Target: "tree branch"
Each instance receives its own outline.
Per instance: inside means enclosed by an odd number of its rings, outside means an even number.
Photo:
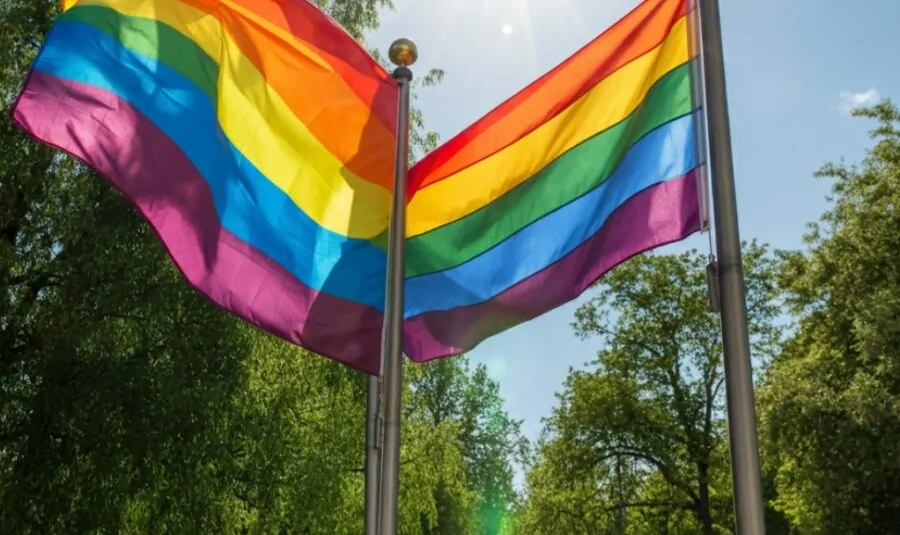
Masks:
[[[722,385],[723,385],[725,378],[723,375],[718,381],[714,389],[713,395],[713,399],[717,398]]]
[[[554,504],[547,504],[544,506],[552,509],[555,514],[558,524],[559,522],[559,517],[563,515],[572,519],[588,532],[592,529],[586,520],[586,516],[583,511],[579,512],[571,511]]]
[[[653,356],[659,359],[664,359],[664,354],[656,348],[637,338],[630,338],[626,341],[629,345],[633,344],[643,349]],[[597,334],[613,337],[615,336],[615,332],[605,327],[604,327],[598,325],[593,327]]]
[[[620,448],[612,450],[607,450],[605,454],[601,454],[594,462],[595,466],[611,458],[618,456],[624,456],[642,460],[655,467],[669,484],[685,492],[692,501],[698,500],[698,496],[694,489],[683,481],[678,480],[672,472],[669,466],[662,460],[642,451],[625,448]]]
[[[709,366],[709,374],[704,383],[706,398],[705,402],[704,427],[704,438],[707,440],[712,432],[712,415],[718,387],[714,390],[713,386],[713,382],[715,374],[715,366]]]
[[[693,503],[689,502],[659,501],[644,501],[640,502],[633,502],[617,504],[607,507],[602,510],[605,512],[609,512],[623,509],[634,508],[674,508],[686,510],[692,510],[696,507]]]

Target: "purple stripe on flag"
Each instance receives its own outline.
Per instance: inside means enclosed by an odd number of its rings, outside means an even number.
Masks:
[[[115,94],[92,86],[61,79],[36,71],[31,75],[13,111],[13,121],[38,140],[58,148],[81,160],[101,174],[127,196],[149,222],[190,285],[221,307],[280,337],[370,374],[379,373],[382,315],[370,307],[309,289],[268,257],[223,228],[216,211],[210,189],[200,174],[180,149],[152,123]]]
[[[696,169],[689,174],[651,187],[634,196],[617,209],[602,228],[590,239],[556,263],[489,300],[472,306],[422,314],[405,322],[405,351],[414,361],[423,362],[468,351],[488,337],[534,318],[576,298],[598,279],[617,265],[638,254],[666,244],[682,240],[700,229]]]

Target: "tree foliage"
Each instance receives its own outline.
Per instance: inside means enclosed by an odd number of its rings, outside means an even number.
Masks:
[[[832,206],[806,236],[808,250],[786,253],[779,281],[787,297],[795,321],[793,333],[769,371],[760,397],[767,464],[777,483],[779,496],[775,503],[803,533],[853,533],[884,534],[896,532],[900,505],[900,284],[900,111],[888,101],[874,107],[855,111],[855,115],[875,121],[874,145],[859,165],[831,164],[819,170],[818,176],[833,180]]]
[[[580,337],[598,336],[604,346],[588,369],[571,371],[559,396],[559,404],[548,421],[536,468],[529,477],[530,527],[542,533],[717,533],[730,526],[727,448],[723,423],[723,374],[720,328],[717,316],[709,310],[704,256],[694,251],[680,255],[645,255],[620,266],[596,284],[597,295],[578,309],[574,326]],[[753,243],[744,250],[752,342],[756,355],[771,355],[777,345],[778,329],[771,323],[778,310],[772,275],[775,260],[765,247]],[[559,528],[562,517],[572,524]]]

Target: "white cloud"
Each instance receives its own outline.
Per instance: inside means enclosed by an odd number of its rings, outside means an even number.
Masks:
[[[843,113],[848,113],[854,109],[860,107],[870,106],[877,103],[880,99],[879,91],[875,88],[871,88],[866,91],[858,92],[854,92],[844,91],[839,94],[841,100],[840,109]]]

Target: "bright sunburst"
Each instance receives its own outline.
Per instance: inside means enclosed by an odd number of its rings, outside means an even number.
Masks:
[[[597,10],[621,11],[623,4],[632,3],[636,0],[603,0],[602,7],[596,5],[596,0],[456,0],[449,2],[442,0],[394,0],[395,10],[383,12],[382,25],[389,26],[395,18],[403,18],[405,23],[414,25],[415,31],[409,32],[409,37],[419,38],[428,43],[428,58],[438,65],[443,65],[441,56],[459,56],[462,51],[477,51],[481,54],[502,55],[502,60],[512,67],[535,75],[547,71],[548,50],[552,62],[558,59],[556,51],[562,44],[570,53],[586,42],[603,27],[588,28],[584,19],[592,20]]]

